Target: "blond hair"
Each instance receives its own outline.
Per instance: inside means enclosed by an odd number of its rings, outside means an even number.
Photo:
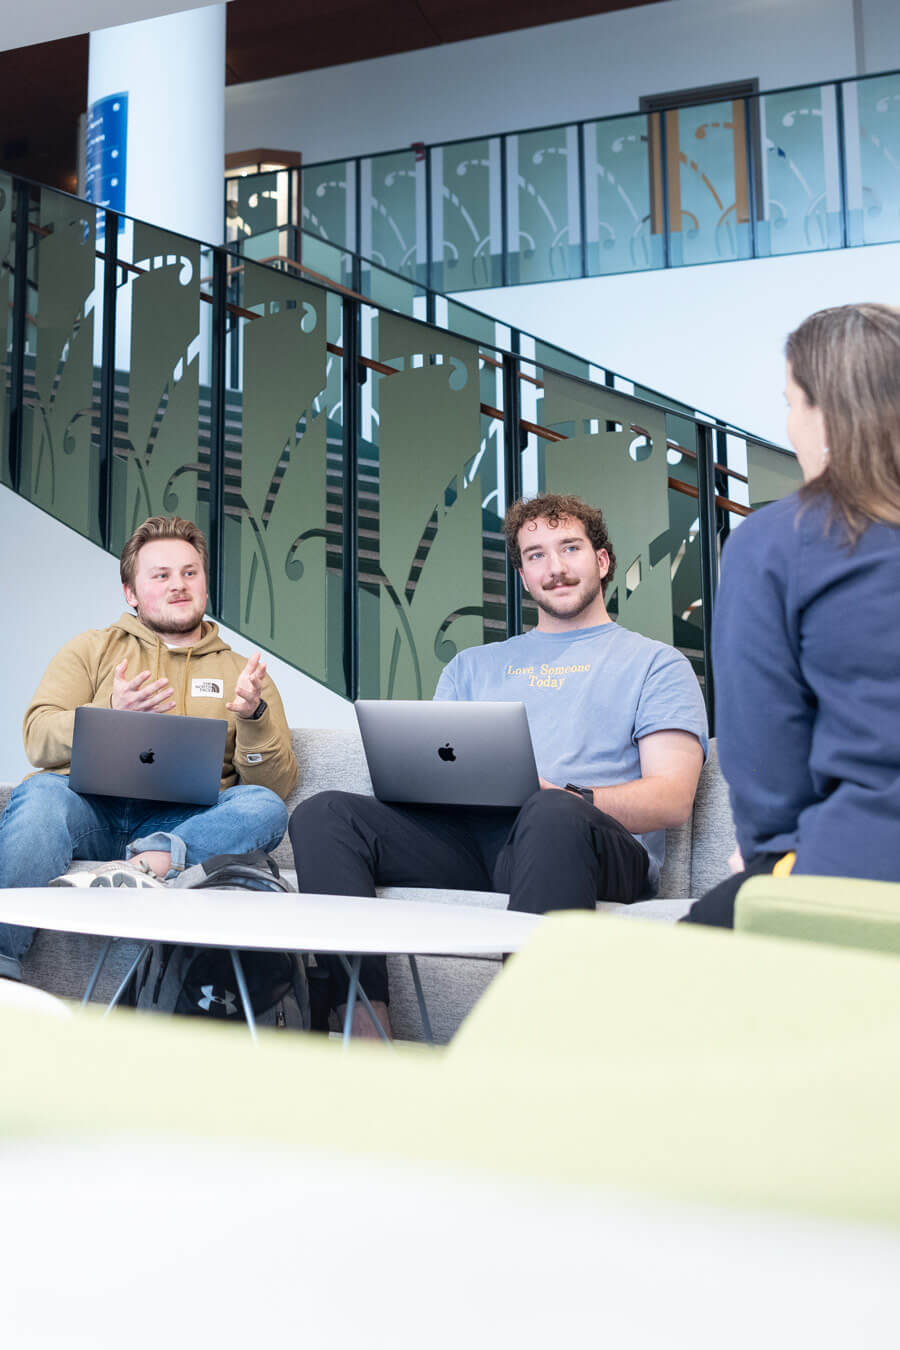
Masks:
[[[142,547],[149,542],[168,539],[181,539],[193,546],[201,558],[204,573],[208,578],[208,549],[204,535],[197,525],[190,521],[176,516],[168,517],[159,515],[148,518],[136,528],[124,546],[120,558],[120,577],[123,584],[133,589],[138,555]]]
[[[828,455],[824,470],[801,490],[807,501],[826,493],[831,499],[833,515],[843,522],[851,546],[873,521],[900,524],[900,309],[882,304],[869,303],[830,308],[814,313],[789,335],[785,349],[793,378],[811,404],[822,410]]]

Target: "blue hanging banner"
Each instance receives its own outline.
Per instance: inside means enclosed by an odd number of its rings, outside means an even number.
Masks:
[[[128,93],[122,92],[107,96],[93,103],[88,110],[86,153],[85,197],[97,206],[125,213],[126,180]],[[124,221],[120,220],[119,230],[124,229]],[[98,232],[103,232],[98,220]]]

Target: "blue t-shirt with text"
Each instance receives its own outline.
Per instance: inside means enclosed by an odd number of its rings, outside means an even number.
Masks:
[[[662,730],[683,730],[696,735],[706,756],[708,749],[707,719],[700,687],[687,659],[672,647],[611,623],[562,633],[530,632],[503,642],[465,649],[442,672],[435,695],[436,700],[521,701],[526,707],[538,772],[557,785],[612,786],[641,778],[638,742],[643,737]],[[648,894],[656,894],[665,853],[665,831],[661,830],[636,836],[650,855]]]

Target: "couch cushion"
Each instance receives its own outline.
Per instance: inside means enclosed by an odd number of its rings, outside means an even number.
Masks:
[[[736,839],[727,785],[720,771],[715,741],[711,741],[708,760],[701,775],[692,816],[691,872],[689,887],[685,893],[698,898],[731,874],[728,859],[736,847]]]

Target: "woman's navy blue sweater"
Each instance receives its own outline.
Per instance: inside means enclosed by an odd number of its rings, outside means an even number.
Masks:
[[[713,652],[718,747],[745,863],[760,853],[797,852],[794,872],[900,881],[900,527],[872,524],[850,550],[841,523],[831,520],[831,502],[827,496],[804,503],[796,493],[744,520],[727,541],[714,625]]]

